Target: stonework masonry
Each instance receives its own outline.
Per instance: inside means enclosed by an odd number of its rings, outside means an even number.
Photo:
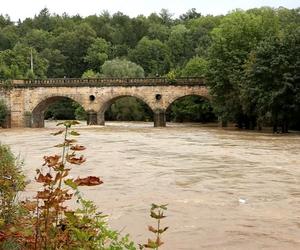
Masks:
[[[10,111],[10,127],[44,127],[44,113],[50,104],[62,98],[69,98],[77,102],[84,108],[88,115],[88,124],[92,124],[105,125],[104,113],[113,102],[119,98],[127,96],[135,97],[146,103],[153,112],[154,118],[154,126],[160,127],[165,125],[165,111],[174,101],[182,97],[190,95],[197,95],[208,99],[210,98],[208,90],[202,78],[187,78],[181,79],[177,82],[170,83],[166,79],[158,78],[152,78],[147,82],[147,78],[139,79],[111,79],[95,79],[88,81],[84,81],[80,79],[73,79],[62,82],[62,79],[22,81],[13,81],[12,88],[6,90],[0,88],[0,99],[3,99]]]

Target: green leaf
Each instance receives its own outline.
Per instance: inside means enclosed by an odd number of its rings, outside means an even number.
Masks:
[[[73,189],[77,189],[77,184],[72,180],[74,179],[68,179],[64,181],[65,185],[66,185],[72,188]]]
[[[78,136],[81,135],[77,132],[73,130],[74,131],[72,131],[68,134],[74,136]]]
[[[55,136],[61,134],[66,130],[60,130],[58,131],[50,134]]]

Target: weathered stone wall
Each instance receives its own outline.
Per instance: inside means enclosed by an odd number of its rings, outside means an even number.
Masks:
[[[38,120],[43,119],[43,113],[48,106],[59,97],[67,97],[79,103],[86,111],[97,115],[97,118],[90,118],[97,120],[97,124],[104,124],[104,113],[109,106],[117,99],[124,96],[133,96],[143,101],[151,108],[154,113],[164,113],[168,106],[177,99],[187,95],[198,95],[209,99],[209,95],[207,87],[194,85],[178,86],[174,85],[162,86],[157,86],[107,86],[97,87],[85,86],[69,87],[65,86],[57,87],[53,86],[45,87],[15,87],[9,93],[4,94],[5,100],[9,100],[11,112],[11,127],[21,127],[28,126],[28,116],[32,113],[32,120],[34,117]],[[41,125],[34,125],[38,127],[43,125],[41,121],[37,121]],[[158,116],[161,121],[162,115],[157,115]],[[159,122],[158,126],[163,125]]]

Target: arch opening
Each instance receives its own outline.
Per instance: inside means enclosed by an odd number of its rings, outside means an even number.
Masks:
[[[79,103],[68,97],[60,96],[55,96],[46,99],[41,102],[35,107],[30,115],[30,122],[29,119],[29,115],[27,115],[27,120],[26,125],[32,127],[40,128],[45,126],[45,120],[74,120],[72,119],[81,120],[86,120],[86,113],[83,107]],[[25,118],[26,120],[26,113]]]
[[[186,95],[180,97],[176,99],[170,104],[166,110],[166,118],[167,122],[177,122],[182,123],[186,122],[203,123],[213,123],[217,122],[217,117],[213,111],[213,109],[210,100],[202,96],[198,95]]]
[[[98,123],[104,125],[105,121],[141,121],[148,122],[153,121],[153,112],[146,102],[139,98],[134,96],[127,95],[124,95],[113,98],[105,103],[99,113],[100,116],[102,116],[102,122]]]

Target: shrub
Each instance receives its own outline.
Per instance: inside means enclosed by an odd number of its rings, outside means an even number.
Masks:
[[[21,163],[14,156],[8,146],[2,145],[0,143],[0,229],[1,227],[1,223],[10,223],[16,218],[18,211],[19,207],[16,202],[17,195],[19,191],[23,191],[25,187],[25,177],[22,172],[21,167]]]
[[[0,100],[0,127],[4,125],[6,118],[8,114],[8,109],[6,105],[3,100]]]

